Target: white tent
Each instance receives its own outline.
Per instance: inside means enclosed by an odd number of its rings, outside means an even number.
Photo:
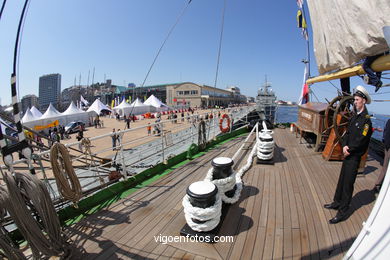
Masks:
[[[73,102],[74,101],[72,101],[69,106],[62,114],[63,115],[71,115],[80,113],[84,113],[85,112],[78,108],[77,107]]]
[[[54,106],[50,103],[49,106],[45,112],[41,117],[40,119],[46,119],[60,116],[62,114],[56,110]]]
[[[87,112],[91,112],[92,111],[99,115],[100,115],[101,111],[105,110],[109,111],[113,111],[110,108],[105,105],[98,99],[97,98],[89,108],[87,111]]]
[[[42,115],[42,113],[34,106],[32,106],[30,110],[33,116],[37,119],[39,119]]]
[[[29,110],[31,109],[27,109],[27,110],[24,115],[22,119],[21,120],[22,123],[33,121],[37,119],[38,118],[35,118],[31,111]]]
[[[34,127],[36,125],[42,125],[42,126],[46,125],[51,124],[57,120],[60,125],[65,125],[66,123],[66,118],[58,111],[57,111],[55,107],[50,103],[49,106],[45,112],[40,118],[39,120],[29,122],[30,124],[34,123]]]
[[[123,100],[119,105],[114,107],[113,110],[117,112],[121,116],[128,114],[131,109],[131,105],[124,100],[126,99],[123,99]]]
[[[77,107],[72,101],[68,108],[61,114],[65,117],[65,123],[63,124],[67,124],[73,121],[81,121],[87,124],[90,122],[89,117],[89,113],[85,112],[78,108]]]
[[[165,111],[169,109],[169,107],[163,103],[157,98],[153,95],[151,95],[144,103],[145,105],[149,105],[154,107],[156,111]],[[152,112],[154,112],[153,110]]]
[[[154,107],[150,105],[147,105],[143,103],[137,98],[131,105],[132,110],[131,113],[131,114],[136,115],[146,114],[145,113],[153,111],[153,109]]]

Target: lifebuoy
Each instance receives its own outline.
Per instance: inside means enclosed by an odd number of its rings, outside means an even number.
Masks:
[[[227,114],[223,114],[219,122],[219,127],[222,133],[225,133],[230,131],[230,119],[228,115]],[[224,119],[228,120],[227,121],[227,125],[224,129],[223,124]]]

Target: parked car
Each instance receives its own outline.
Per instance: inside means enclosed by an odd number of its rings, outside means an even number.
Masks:
[[[69,134],[78,132],[82,130],[83,132],[85,129],[85,123],[84,123],[80,121],[72,121],[74,122],[70,122],[69,124],[65,126],[65,134]]]

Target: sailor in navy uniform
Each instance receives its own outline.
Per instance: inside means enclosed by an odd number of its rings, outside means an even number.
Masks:
[[[371,99],[367,91],[361,86],[357,86],[354,96],[354,104],[355,112],[348,125],[347,131],[342,140],[342,143],[344,158],[333,202],[329,204],[325,204],[324,207],[328,209],[337,209],[338,211],[335,217],[329,220],[330,224],[335,224],[346,219],[353,192],[355,179],[362,155],[364,155],[367,150],[372,132],[372,124],[365,105],[371,103]]]

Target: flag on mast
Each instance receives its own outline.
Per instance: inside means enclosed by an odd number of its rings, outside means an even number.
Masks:
[[[309,87],[307,83],[306,82],[308,78],[308,62],[307,64],[306,62],[304,71],[303,84],[302,89],[300,97],[298,104],[300,105],[305,104],[308,102],[309,102]]]
[[[298,28],[301,28],[302,30],[302,34],[305,39],[308,40],[307,25],[302,10],[298,10],[297,15],[297,20]]]
[[[82,95],[80,95],[80,99],[81,103],[85,106],[88,106],[89,104],[89,102],[88,101],[84,99]]]
[[[297,4],[300,9],[302,9],[303,4],[303,0],[297,0]]]

